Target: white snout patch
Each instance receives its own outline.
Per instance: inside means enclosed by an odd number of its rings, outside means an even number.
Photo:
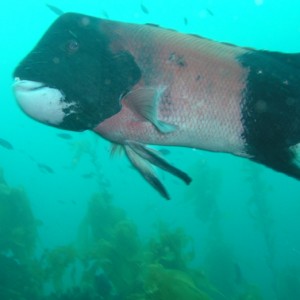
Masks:
[[[73,104],[64,102],[65,97],[58,89],[46,87],[43,83],[25,80],[21,80],[16,77],[13,87],[14,92],[18,103],[24,112],[33,118],[41,122],[57,126],[62,123],[65,116],[63,109],[70,107]]]

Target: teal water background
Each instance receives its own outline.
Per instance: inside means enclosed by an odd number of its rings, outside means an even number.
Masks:
[[[300,284],[300,183],[284,175],[233,156],[179,148],[167,148],[171,152],[165,157],[172,163],[193,176],[193,184],[186,186],[166,173],[158,172],[173,199],[166,202],[133,170],[125,156],[110,158],[110,143],[89,132],[71,133],[73,139],[67,140],[56,135],[63,131],[45,126],[30,119],[19,109],[12,94],[12,72],[21,59],[29,52],[55,18],[55,14],[46,7],[45,2],[36,0],[25,1],[1,1],[0,7],[1,65],[0,96],[0,137],[10,142],[15,149],[11,150],[0,147],[0,164],[9,187],[23,187],[27,194],[35,217],[40,220],[38,252],[70,243],[76,239],[78,227],[85,216],[89,199],[96,192],[106,190],[112,195],[114,204],[124,209],[132,222],[137,226],[140,238],[145,241],[152,236],[157,222],[162,221],[174,228],[181,227],[194,241],[196,252],[192,265],[205,268],[208,247],[222,243],[229,249],[234,266],[238,266],[244,280],[258,288],[264,299],[278,299],[278,278],[289,268],[295,269],[294,280]],[[116,20],[137,23],[153,23],[187,33],[194,33],[215,40],[261,49],[285,52],[300,52],[300,3],[296,1],[269,0],[261,1],[248,0],[238,1],[221,0],[201,1],[192,0],[178,1],[142,1],[150,13],[143,12],[140,1],[53,0],[47,2],[67,12],[71,11]],[[219,236],[214,236],[211,230],[212,218],[218,218]],[[42,172],[37,163],[50,166],[55,173]],[[300,289],[297,295],[292,290],[285,299],[296,300]],[[220,273],[224,272],[224,278],[230,276],[220,263]],[[91,178],[84,178],[86,174],[93,174]],[[258,203],[264,202],[264,210]],[[218,215],[213,214],[217,207]]]

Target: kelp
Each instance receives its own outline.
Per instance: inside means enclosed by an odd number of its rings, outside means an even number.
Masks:
[[[136,225],[127,216],[124,210],[114,205],[112,195],[105,191],[93,195],[89,201],[87,211],[78,230],[78,238],[74,243],[44,250],[42,254],[36,255],[36,244],[38,223],[32,213],[28,199],[23,190],[8,187],[0,173],[0,263],[1,267],[0,278],[0,299],[25,300],[120,300],[193,300],[228,299],[219,290],[218,284],[214,285],[210,279],[201,268],[191,267],[195,256],[195,251],[193,241],[182,228],[170,226],[162,222],[158,222],[152,236],[147,241],[141,241]],[[251,290],[244,291],[240,295],[240,300],[259,299],[255,291]],[[214,229],[214,239],[220,237],[218,222],[219,218],[215,218]],[[227,268],[223,268],[221,273],[231,278]],[[217,257],[216,250],[210,254],[213,260]],[[225,253],[221,245],[221,250],[220,255]],[[11,258],[3,253],[11,253]]]
[[[149,259],[151,263],[156,263],[160,264],[165,267],[184,271],[187,269],[187,265],[194,259],[195,253],[193,241],[190,237],[186,235],[186,234],[182,228],[178,228],[172,229],[164,223],[159,222],[157,226],[157,231],[155,235],[149,241],[147,247]]]
[[[0,299],[10,299],[14,300],[29,299],[37,299],[38,291],[41,286],[41,281],[38,275],[36,259],[34,257],[38,237],[37,233],[38,221],[34,218],[29,201],[24,190],[10,187],[5,181],[2,170],[0,172],[0,266],[1,270],[0,275]]]
[[[145,284],[145,289],[146,295],[145,299],[150,300],[167,300],[165,299],[180,300],[184,299],[187,300],[207,300],[211,299],[196,286],[192,278],[187,274],[183,272],[177,270],[164,268],[161,264],[152,264],[147,267],[146,277]]]
[[[90,200],[87,213],[84,220],[85,226],[89,227],[91,233],[91,241],[89,250],[85,251],[85,255],[81,260],[86,261],[93,260],[93,272],[100,270],[109,278],[113,286],[120,295],[127,295],[136,288],[140,271],[140,257],[141,245],[138,236],[135,224],[128,220],[124,211],[112,204],[112,196],[106,192],[94,195]],[[84,278],[88,278],[88,271],[85,269]],[[81,227],[81,239],[83,237]],[[85,230],[86,234],[89,230]]]
[[[67,245],[65,246],[61,246],[53,249],[49,251],[45,251],[41,259],[41,263],[43,264],[44,280],[53,285],[56,291],[63,291],[63,286],[64,282],[63,279],[67,271],[70,267],[76,263],[76,256],[74,247],[71,245]]]
[[[131,300],[136,299],[205,299],[210,298],[198,288],[196,284],[197,276],[193,279],[194,272],[188,266],[194,257],[194,246],[191,238],[186,234],[182,228],[172,228],[161,222],[157,224],[155,233],[149,241],[142,243],[139,238],[136,226],[126,215],[123,210],[113,205],[112,196],[105,192],[93,196],[89,203],[88,210],[80,229],[80,238],[84,241],[89,240],[89,251],[84,251],[85,255],[80,258],[85,262],[92,261],[90,267],[83,272],[83,280],[91,282],[93,275],[99,271],[108,278],[119,299]],[[153,290],[153,286],[158,286],[158,290]],[[211,288],[208,282],[207,291]],[[90,236],[84,237],[84,233]]]
[[[37,233],[38,221],[34,218],[29,201],[23,189],[11,188],[3,181],[0,184],[0,251],[11,251],[16,258],[24,261],[32,255],[35,249],[37,240]]]

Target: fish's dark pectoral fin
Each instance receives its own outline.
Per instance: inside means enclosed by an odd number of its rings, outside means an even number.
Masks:
[[[187,184],[190,184],[191,180],[191,178],[184,172],[168,163],[164,158],[162,158],[159,152],[153,149],[147,147],[141,143],[133,141],[127,141],[127,144],[140,156],[151,163],[151,164],[155,165],[160,168],[179,178]]]
[[[170,200],[169,194],[165,188],[156,175],[155,172],[149,162],[144,159],[138,154],[134,151],[130,145],[126,145],[124,146],[127,156],[133,165],[140,173],[146,180],[148,182],[165,198],[168,200]]]
[[[140,88],[133,91],[127,94],[125,98],[126,103],[131,110],[143,118],[151,122],[159,131],[163,133],[167,133],[175,131],[177,127],[175,125],[169,124],[158,119],[157,113],[158,111],[158,106],[160,102],[163,93],[165,89],[163,88],[154,88],[148,87],[150,88]]]

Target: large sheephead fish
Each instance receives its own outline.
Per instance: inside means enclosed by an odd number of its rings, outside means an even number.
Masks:
[[[124,148],[129,159],[149,183],[153,185],[166,199],[170,197],[154,171],[152,164],[170,172],[188,184],[190,177],[164,160],[159,154],[146,145],[173,145],[229,153],[247,158],[300,180],[299,158],[300,128],[300,54],[288,54],[266,51],[259,51],[216,42],[196,36],[184,34],[150,25],[139,25],[106,20],[75,13],[68,13],[62,15],[54,22],[35,47],[24,59],[14,71],[14,93],[21,108],[32,118],[52,126],[75,131],[92,130],[104,138]]]

